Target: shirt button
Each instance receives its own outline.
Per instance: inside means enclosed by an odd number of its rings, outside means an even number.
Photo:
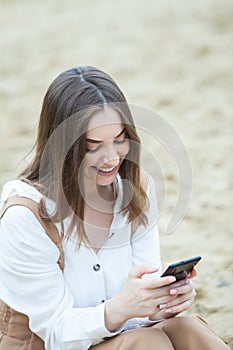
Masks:
[[[95,271],[99,271],[101,266],[99,264],[95,264],[93,267],[94,272]]]

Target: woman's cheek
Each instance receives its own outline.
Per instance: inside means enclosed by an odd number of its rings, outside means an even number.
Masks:
[[[130,145],[128,140],[124,145],[123,148],[120,153],[121,158],[125,158],[129,152],[130,148]]]

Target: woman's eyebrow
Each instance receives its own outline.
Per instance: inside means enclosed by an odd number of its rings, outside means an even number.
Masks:
[[[92,139],[93,138],[86,138],[86,142],[99,144],[100,143],[104,142],[104,141]],[[120,132],[114,139],[118,138],[119,137],[125,132],[125,128],[123,128]]]

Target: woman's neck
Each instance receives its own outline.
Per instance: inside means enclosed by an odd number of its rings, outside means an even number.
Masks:
[[[115,202],[116,196],[114,183],[107,186],[97,186],[99,185],[93,186],[93,183],[92,186],[88,185],[85,186],[84,196],[85,204],[86,205],[95,209],[95,210],[108,213],[111,212]]]

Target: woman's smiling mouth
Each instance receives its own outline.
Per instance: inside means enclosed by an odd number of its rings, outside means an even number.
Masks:
[[[116,167],[94,167],[96,170],[98,175],[104,176],[108,176],[114,174],[116,171],[117,173],[118,167],[119,166],[114,166]]]

